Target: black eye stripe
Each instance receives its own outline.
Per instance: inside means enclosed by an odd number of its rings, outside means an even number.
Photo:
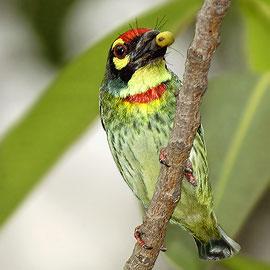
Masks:
[[[113,58],[116,57],[114,53],[114,48],[119,45],[125,45],[127,49],[127,54],[129,54],[135,50],[137,44],[140,39],[140,37],[135,37],[131,42],[123,44],[119,43],[114,46],[113,48],[111,47],[109,51],[109,57],[108,61],[109,61],[108,65],[109,67],[109,71],[108,76],[112,79],[117,78],[121,78],[122,81],[126,83],[128,82],[136,70],[136,69],[132,64],[131,62],[126,66],[120,70],[118,70],[115,68],[115,64],[113,62]]]

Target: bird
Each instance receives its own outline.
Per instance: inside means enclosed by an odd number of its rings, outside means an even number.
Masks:
[[[110,46],[105,70],[105,74],[100,87],[99,96],[99,102],[101,122],[107,136],[107,140],[114,160],[122,177],[136,196],[142,203],[146,210],[154,192],[160,169],[160,164],[162,157],[160,150],[168,144],[176,110],[176,97],[181,89],[181,82],[177,75],[168,68],[166,60],[167,48],[174,43],[174,36],[171,32],[148,28],[132,28],[117,37]],[[231,257],[240,250],[240,245],[230,238],[219,225],[213,209],[213,197],[209,180],[209,173],[203,127],[200,125],[196,133],[190,154],[184,169],[184,177],[181,189],[181,198],[176,207],[170,221],[189,232],[195,240],[198,250],[199,258],[207,260],[218,260]],[[148,247],[140,237],[139,232],[135,230],[136,239],[144,247]]]

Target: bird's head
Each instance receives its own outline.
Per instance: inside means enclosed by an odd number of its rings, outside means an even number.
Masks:
[[[174,41],[173,33],[167,32],[163,32],[146,28],[139,28],[130,30],[120,35],[112,44],[110,48],[107,63],[105,79],[107,85],[106,88],[115,95],[122,97],[142,93],[149,88],[157,86],[160,83],[169,79],[170,75],[167,69],[164,57],[168,46],[170,46]]]

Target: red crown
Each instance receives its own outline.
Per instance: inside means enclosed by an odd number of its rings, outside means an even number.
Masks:
[[[146,28],[140,28],[136,29],[132,29],[120,35],[118,38],[121,38],[125,43],[129,43],[130,42],[135,38],[142,35],[142,34],[151,30],[152,29]]]

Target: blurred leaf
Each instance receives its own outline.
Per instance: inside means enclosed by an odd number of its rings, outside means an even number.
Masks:
[[[16,0],[17,4],[21,10],[26,16],[39,38],[44,53],[47,58],[55,64],[61,64],[63,60],[64,54],[64,48],[62,42],[62,28],[67,14],[69,10],[72,5],[77,0]]]
[[[203,104],[203,121],[205,129],[210,168],[210,180],[214,189],[216,211],[219,222],[228,234],[232,236],[240,229],[250,212],[269,184],[270,174],[269,159],[270,146],[269,139],[270,125],[269,127],[270,112],[269,108],[270,98],[270,73],[260,77],[250,74],[232,74],[223,75],[211,80],[209,84],[209,89]],[[213,263],[204,263],[198,258],[196,246],[191,236],[186,233],[175,226],[171,226],[167,234],[168,250],[166,254],[169,259],[186,270],[192,270],[203,269]]]
[[[270,270],[270,264],[256,260],[253,259],[249,257],[235,256],[237,257],[235,257],[231,259],[222,261],[222,264],[226,266],[228,269],[235,270]]]
[[[208,263],[199,259],[196,245],[191,235],[185,231],[180,229],[177,225],[170,224],[166,236],[166,244],[167,250],[165,255],[171,265],[175,267],[174,269],[193,270],[201,270],[205,269]]]
[[[226,231],[231,234],[238,232],[249,214],[269,184],[270,174],[270,167],[268,167],[270,147],[268,134],[270,130],[269,122],[270,116],[269,104],[270,100],[270,72],[262,76],[257,76],[249,74],[243,75],[237,74],[224,76],[217,79],[212,80],[208,92],[207,100],[204,105],[205,113],[205,125],[209,152],[210,170],[211,173],[210,178],[214,183],[215,206],[219,221]]]
[[[63,70],[52,84],[48,88],[40,99],[21,121],[15,126],[10,131],[0,143],[0,224],[5,220],[30,190],[63,153],[86,129],[92,121],[96,118],[98,111],[98,91],[100,83],[103,77],[108,50],[113,40],[117,37],[119,33],[125,31],[128,27],[127,25],[121,27],[91,48]],[[178,0],[166,4],[157,8],[145,15],[139,17],[140,25],[151,27],[156,22],[156,18],[169,14],[166,26],[167,29],[175,32],[183,29],[193,18],[197,9],[200,4],[201,0]]]
[[[247,69],[247,65],[246,54],[243,49],[244,31],[244,25],[242,17],[241,17],[239,5],[237,5],[237,1],[231,1],[231,6],[228,12],[223,21],[221,31],[221,43],[218,49],[215,53],[215,60],[213,63],[211,71],[218,76],[218,72],[230,72],[234,71],[237,72],[242,71]],[[219,65],[217,69],[214,62],[217,61]]]
[[[270,44],[270,37],[269,33],[270,25],[270,0],[240,0],[241,5],[240,5],[244,15],[244,20],[246,27],[246,39],[245,43],[247,50],[247,56],[250,64],[253,70],[258,71],[270,71],[270,50],[269,52]]]

